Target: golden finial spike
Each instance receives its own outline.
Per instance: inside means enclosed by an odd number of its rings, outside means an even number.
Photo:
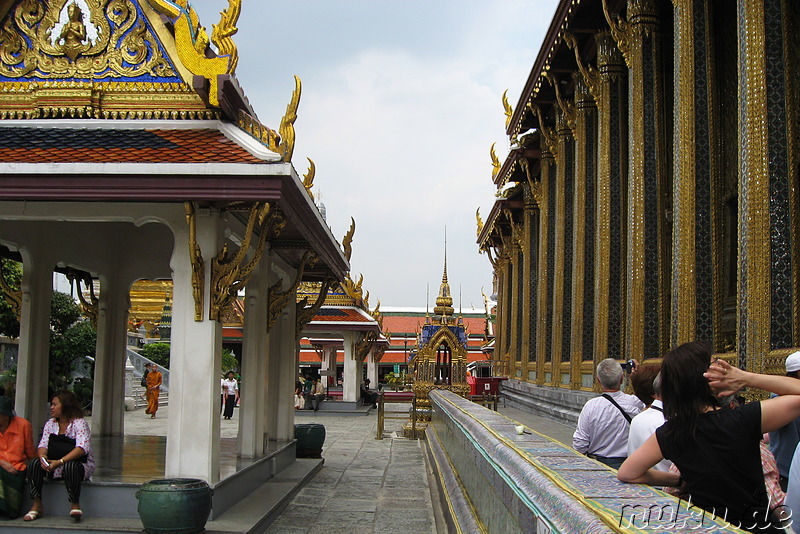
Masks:
[[[292,157],[295,143],[295,136],[294,123],[297,119],[297,111],[301,95],[302,84],[299,77],[295,74],[295,89],[280,124],[279,131],[281,141],[278,149],[284,162],[290,162]]]
[[[352,252],[352,241],[355,231],[355,221],[351,216],[351,224],[349,229],[345,235],[342,242],[344,254],[349,264],[351,258]]]
[[[480,237],[481,234],[483,229],[484,223],[480,215],[480,207],[478,207],[476,211],[477,232],[477,236]]]
[[[314,181],[315,175],[315,164],[312,159],[307,157],[309,164],[308,172],[304,175],[303,184],[308,194],[313,202],[314,198],[313,192],[311,190]]]
[[[513,110],[511,106],[508,101],[507,97],[508,89],[506,89],[502,96],[502,101],[506,118],[505,126],[507,130],[512,120]]]
[[[496,155],[495,151],[495,147],[496,143],[492,143],[490,150],[490,155],[493,168],[492,173],[492,178],[494,179],[500,171],[501,165]]]

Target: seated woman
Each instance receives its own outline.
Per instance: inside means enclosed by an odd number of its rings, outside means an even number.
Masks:
[[[661,391],[666,422],[623,463],[616,476],[623,482],[681,487],[691,496],[692,504],[727,520],[730,524],[754,532],[784,532],[771,517],[769,497],[765,487],[761,462],[760,443],[763,433],[779,428],[800,415],[800,381],[787,377],[752,374],[732,367],[724,361],[717,361],[711,367],[711,348],[707,343],[693,342],[676,347],[663,359]],[[752,402],[733,408],[722,408],[715,394],[729,394],[746,385],[765,389],[783,396],[761,401]],[[665,458],[672,460],[681,474],[658,471],[651,468]]]
[[[51,419],[45,423],[41,439],[38,446],[38,457],[31,460],[28,465],[30,495],[33,502],[31,510],[24,516],[24,521],[32,521],[41,517],[43,508],[42,497],[42,488],[44,477],[55,479],[63,478],[71,505],[69,516],[79,522],[83,514],[79,504],[82,481],[90,478],[95,469],[95,465],[91,445],[91,432],[76,398],[72,392],[62,390],[54,394],[50,407]]]
[[[12,519],[18,517],[22,503],[22,498],[28,460],[36,458],[36,453],[33,443],[31,424],[25,419],[14,415],[12,400],[3,396],[0,399],[0,468],[0,511]]]

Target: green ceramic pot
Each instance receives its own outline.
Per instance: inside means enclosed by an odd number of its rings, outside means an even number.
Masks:
[[[173,533],[178,534],[190,534],[202,532],[211,510],[213,491],[205,481],[199,479],[179,478],[172,479],[156,479],[143,484],[141,488],[136,494],[138,501],[138,512],[146,533],[155,534]]]

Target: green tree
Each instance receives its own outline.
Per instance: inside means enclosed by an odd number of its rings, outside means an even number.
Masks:
[[[62,333],[51,331],[50,340],[49,371],[50,387],[54,390],[69,388],[72,382],[71,376],[78,363],[87,357],[93,358],[95,354],[96,342],[96,332],[89,321],[80,321],[69,327]]]
[[[168,369],[170,364],[170,343],[151,343],[145,345],[140,349],[139,353],[143,356],[163,367]]]
[[[19,333],[20,327],[19,322],[11,307],[7,302],[5,298],[0,298],[0,335],[4,335],[13,338],[19,337]],[[22,275],[22,264],[13,260],[1,259],[4,277],[6,282],[11,288],[16,290],[20,288]]]
[[[50,325],[55,332],[62,334],[66,332],[70,327],[76,323],[81,316],[81,310],[77,302],[69,294],[58,292],[54,292],[51,301],[51,310]]]
[[[224,374],[232,370],[236,372],[239,366],[239,363],[235,356],[229,349],[223,348],[222,351],[222,367],[221,371]]]

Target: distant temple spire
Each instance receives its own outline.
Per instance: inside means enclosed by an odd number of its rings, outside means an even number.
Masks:
[[[445,236],[445,242],[444,265],[443,275],[439,295],[436,300],[436,305],[434,308],[434,315],[441,320],[442,324],[447,324],[452,321],[448,318],[452,317],[454,310],[452,306],[453,302],[447,276],[446,240],[446,233]]]

